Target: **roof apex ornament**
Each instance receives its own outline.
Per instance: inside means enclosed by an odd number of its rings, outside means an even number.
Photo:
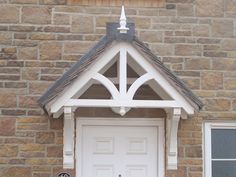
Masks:
[[[130,29],[126,27],[127,21],[126,23],[126,19],[124,5],[122,5],[121,13],[120,20],[120,26],[121,27],[117,28],[120,32],[121,33],[128,33],[126,32]]]

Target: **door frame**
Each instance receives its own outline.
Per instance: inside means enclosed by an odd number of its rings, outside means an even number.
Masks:
[[[82,177],[83,162],[82,147],[82,142],[83,134],[82,127],[85,126],[124,126],[145,127],[158,127],[157,132],[158,132],[157,143],[158,141],[157,153],[158,157],[157,158],[157,165],[158,163],[157,169],[158,177],[164,177],[164,169],[165,159],[164,161],[165,153],[165,144],[164,123],[165,118],[96,118],[80,117],[76,119],[76,141],[75,154],[76,164],[75,169],[76,177]]]

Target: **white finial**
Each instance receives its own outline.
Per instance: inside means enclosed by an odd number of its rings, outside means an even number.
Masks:
[[[120,26],[121,27],[117,28],[120,32],[121,33],[128,33],[126,32],[130,29],[126,27],[126,19],[124,5],[122,5],[121,13],[120,20]]]

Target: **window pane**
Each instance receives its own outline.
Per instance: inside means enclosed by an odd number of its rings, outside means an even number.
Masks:
[[[212,158],[215,159],[236,159],[236,129],[212,129]]]
[[[236,177],[236,161],[213,161],[212,164],[212,177]]]

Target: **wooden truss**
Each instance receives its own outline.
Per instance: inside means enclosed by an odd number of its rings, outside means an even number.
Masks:
[[[129,44],[124,42],[117,42],[110,47],[103,55],[86,70],[55,100],[47,105],[47,108],[54,117],[57,118],[64,112],[64,168],[74,168],[74,138],[75,130],[73,110],[83,107],[105,107],[119,109],[118,113],[122,116],[125,115],[128,110],[134,108],[162,108],[168,110],[170,110],[168,115],[167,126],[167,165],[168,169],[177,169],[177,133],[180,117],[185,118],[189,114],[194,114],[194,109],[189,103],[168,81],[164,76],[133,47]],[[111,94],[111,99],[81,99],[79,98],[93,83],[99,83],[105,87]],[[163,100],[135,100],[133,99],[136,92],[140,87],[147,83]],[[127,68],[128,64],[140,77],[135,80],[127,90],[127,86],[130,82],[131,79],[127,77]],[[117,61],[117,78],[109,78],[104,75],[105,71],[113,65]],[[118,82],[119,88],[115,87],[115,82]],[[114,56],[119,56],[118,59]]]

